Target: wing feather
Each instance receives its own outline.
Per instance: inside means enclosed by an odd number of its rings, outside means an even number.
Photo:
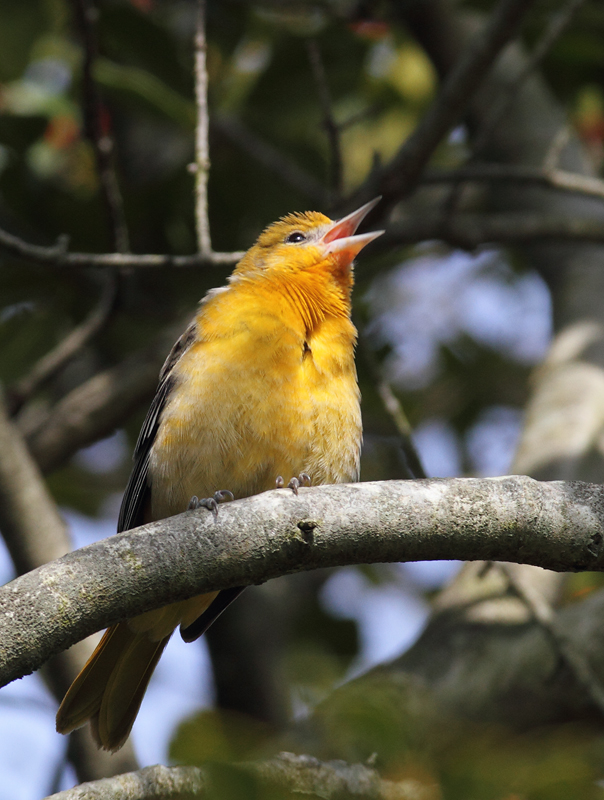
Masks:
[[[160,372],[158,387],[140,431],[133,455],[134,465],[123,497],[118,520],[117,532],[121,532],[143,524],[146,520],[145,515],[150,500],[151,488],[149,477],[149,466],[150,454],[161,420],[161,416],[170,395],[176,383],[173,373],[174,366],[195,340],[196,336],[196,324],[194,320],[172,348]]]
[[[151,485],[149,477],[149,469],[150,453],[161,422],[161,416],[176,382],[173,372],[174,366],[195,340],[197,333],[196,324],[194,320],[172,348],[160,372],[158,387],[140,431],[133,455],[134,466],[122,500],[118,522],[118,533],[142,525],[146,521],[145,516],[151,497]],[[202,635],[215,620],[246,587],[236,587],[231,589],[221,591],[205,612],[185,629],[180,629],[184,641],[192,641]]]

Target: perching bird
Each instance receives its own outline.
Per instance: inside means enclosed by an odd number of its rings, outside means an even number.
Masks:
[[[158,389],[141,430],[134,454],[134,467],[122,501],[117,532],[183,512],[194,503],[216,511],[216,503],[230,493],[240,499],[284,484],[281,477],[302,476],[316,485],[358,480],[362,427],[354,357],[356,331],[350,319],[353,258],[382,231],[354,236],[357,226],[379,200],[375,200],[336,222],[317,212],[293,213],[268,227],[240,261],[225,287],[211,290],[201,302],[197,316],[173,348],[160,373]],[[64,698],[57,715],[57,731],[67,733],[91,720],[93,734],[99,746],[114,752],[127,740],[155,666],[176,626],[187,642],[199,637],[242,589],[208,593],[140,615],[110,627]],[[289,486],[298,490],[295,477]]]

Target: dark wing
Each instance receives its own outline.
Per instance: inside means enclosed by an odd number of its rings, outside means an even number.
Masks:
[[[172,348],[160,372],[158,387],[141,429],[133,455],[134,466],[122,500],[118,521],[117,531],[122,532],[146,523],[145,514],[150,501],[151,487],[148,476],[150,453],[160,422],[161,415],[170,394],[175,384],[175,379],[172,373],[175,364],[195,340],[197,324],[193,321]]]
[[[182,639],[188,643],[195,640],[205,633],[212,624],[235,599],[243,592],[246,587],[234,587],[219,592],[217,596],[206,610],[192,623],[186,629],[181,627],[180,631]]]

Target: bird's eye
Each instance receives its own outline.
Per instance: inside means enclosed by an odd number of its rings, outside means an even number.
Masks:
[[[295,231],[287,236],[285,240],[286,243],[299,243],[306,240],[306,236],[302,233],[298,231]]]

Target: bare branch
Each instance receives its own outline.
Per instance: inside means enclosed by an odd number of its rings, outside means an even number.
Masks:
[[[151,398],[156,387],[160,368],[175,337],[167,334],[146,350],[133,354],[117,365],[94,376],[61,399],[50,411],[42,413],[30,422],[20,427],[30,450],[42,472],[48,472],[61,465],[79,449],[113,432],[133,410],[146,400]]]
[[[424,184],[457,183],[466,182],[489,183],[507,183],[532,184],[567,192],[604,199],[604,180],[595,177],[587,176],[558,169],[491,163],[493,164],[467,164],[454,170],[430,169],[425,172],[420,181]]]
[[[427,800],[434,795],[432,788],[412,779],[395,782],[381,779],[377,771],[363,764],[348,764],[343,761],[322,762],[311,756],[281,753],[276,757],[265,761],[236,763],[231,766],[239,772],[247,774],[251,778],[288,794],[320,796],[326,800],[337,800],[344,797],[353,797],[359,800]],[[166,767],[157,765],[139,771],[79,786],[50,796],[45,800],[84,800],[93,796],[97,800],[175,800],[181,798],[212,796],[212,767],[201,768],[189,766]]]
[[[558,571],[579,570],[604,570],[604,488],[599,485],[560,482],[540,483],[525,477],[513,476],[504,478],[403,481],[324,486],[301,490],[298,498],[287,490],[277,490],[223,505],[217,518],[204,509],[146,525],[91,545],[14,580],[0,591],[0,686],[41,666],[49,657],[98,629],[151,609],[214,590],[263,582],[273,577],[311,569],[365,563],[443,559],[506,561],[533,564]]]
[[[308,55],[323,114],[323,125],[328,137],[330,153],[330,187],[336,199],[341,196],[343,185],[343,170],[342,155],[340,143],[340,130],[333,116],[332,103],[327,77],[317,40],[310,38],[305,41]]]
[[[574,218],[550,214],[512,213],[490,214],[455,214],[449,220],[441,215],[436,216],[416,215],[391,224],[384,235],[374,247],[375,251],[386,251],[394,245],[408,245],[429,240],[441,240],[453,246],[471,250],[486,244],[515,245],[547,241],[566,241],[604,243],[604,220],[584,217]]]
[[[503,242],[554,238],[602,242],[601,224],[597,220],[557,218],[548,216],[478,215],[459,215],[445,221],[440,217],[428,218],[424,216],[395,224],[379,244],[390,241],[408,244],[430,239],[459,237],[455,244],[467,241],[470,248],[483,243],[497,241],[500,235]],[[243,251],[227,253],[199,253],[186,256],[174,256],[166,254],[96,254],[68,252],[63,242],[51,247],[34,245],[0,229],[0,247],[24,260],[56,267],[185,268],[213,265],[233,265],[245,255]],[[471,182],[500,183],[512,182],[533,184],[591,197],[604,198],[604,180],[565,171],[509,165],[465,165],[457,170],[428,170],[421,179],[423,183],[432,184],[466,181]],[[256,139],[235,120],[222,118],[213,122],[224,134],[246,146],[268,148],[260,157],[268,168],[280,173],[292,186],[308,195],[319,205],[325,201],[320,185],[303,172],[297,173],[297,167],[268,146]],[[238,140],[240,136],[246,141],[245,145]],[[518,226],[525,219],[526,224]]]
[[[69,552],[71,544],[67,529],[49,492],[18,431],[8,418],[0,396],[0,528],[16,569],[21,575]],[[81,731],[71,738],[69,749],[69,756],[81,781],[113,774],[118,771],[136,768],[136,762],[131,746],[116,758],[99,751],[88,732]],[[59,701],[92,652],[91,642],[79,642],[75,647],[56,656],[43,670],[45,680]]]
[[[49,492],[18,431],[8,419],[2,396],[0,398],[0,528],[17,571],[21,574],[62,556],[71,550],[71,543],[66,526]]]
[[[377,391],[387,412],[393,421],[399,434],[402,448],[411,477],[419,480],[427,477],[420,458],[412,439],[412,429],[400,402],[394,393],[390,383],[382,377],[376,384]]]
[[[420,458],[412,439],[412,429],[402,406],[400,402],[394,393],[390,384],[384,377],[380,366],[361,326],[356,324],[359,334],[359,340],[360,350],[373,378],[374,385],[386,411],[391,418],[398,432],[400,444],[404,455],[409,478],[422,479],[427,477]]]
[[[590,242],[604,242],[604,223],[594,218],[573,218],[548,215],[504,214],[458,214],[446,220],[442,215],[430,217],[424,215],[410,217],[389,226],[386,235],[372,248],[383,251],[394,244],[411,244],[432,239],[441,239],[455,245],[470,249],[485,243],[524,243],[529,241],[554,239]],[[243,257],[244,251],[177,256],[154,254],[139,255],[114,253],[104,254],[68,253],[56,247],[42,247],[30,244],[0,229],[0,246],[26,260],[56,267],[73,267],[108,266],[133,268],[196,267],[211,265],[234,265]],[[551,179],[526,174],[523,178],[519,168],[519,177],[495,176],[495,167],[488,167],[494,174],[485,174],[484,181],[506,181],[517,180],[551,185],[560,182],[555,188],[598,196],[602,190],[597,179],[585,179],[585,186],[577,178],[576,187],[558,176]],[[468,175],[468,180],[482,180],[477,169],[476,174]],[[445,182],[445,176],[436,175],[430,182]]]
[[[199,253],[208,254],[212,252],[208,212],[208,199],[207,192],[209,171],[210,167],[209,146],[208,80],[206,61],[207,47],[205,29],[205,0],[197,0],[196,28],[195,39],[195,85],[197,118],[195,142],[195,178],[196,198],[195,203],[197,240]]]
[[[117,292],[117,277],[112,270],[104,276],[105,282],[100,299],[83,322],[75,328],[54,348],[42,357],[33,367],[28,374],[11,386],[7,391],[11,416],[16,414],[27,400],[64,367],[106,324],[113,310]]]
[[[500,52],[516,34],[524,17],[534,4],[535,0],[500,0],[482,31],[476,35],[446,79],[439,94],[411,135],[392,160],[383,168],[374,172],[360,188],[347,205],[359,204],[379,194],[383,195],[385,201],[377,213],[384,214],[385,210],[395,202],[411,193],[417,186],[424,168],[437,146],[464,114]]]
[[[214,252],[202,254],[198,253],[185,256],[174,256],[166,254],[148,254],[138,255],[118,252],[101,254],[68,252],[65,238],[61,237],[57,245],[47,247],[31,244],[8,232],[0,229],[0,248],[24,260],[56,267],[105,267],[126,268],[195,267],[211,265],[232,265],[238,262],[244,254],[243,250],[228,253]]]
[[[560,160],[562,154],[564,150],[571,141],[573,134],[571,122],[567,121],[562,124],[554,136],[543,160],[543,166],[545,170],[549,172],[556,169]]]
[[[95,154],[103,198],[107,209],[111,230],[112,247],[118,252],[129,252],[129,240],[122,198],[114,167],[114,142],[104,123],[102,101],[93,75],[94,63],[98,55],[98,46],[96,28],[99,13],[93,0],[74,0],[74,6],[84,48],[83,75],[84,115],[86,133],[92,144]]]

